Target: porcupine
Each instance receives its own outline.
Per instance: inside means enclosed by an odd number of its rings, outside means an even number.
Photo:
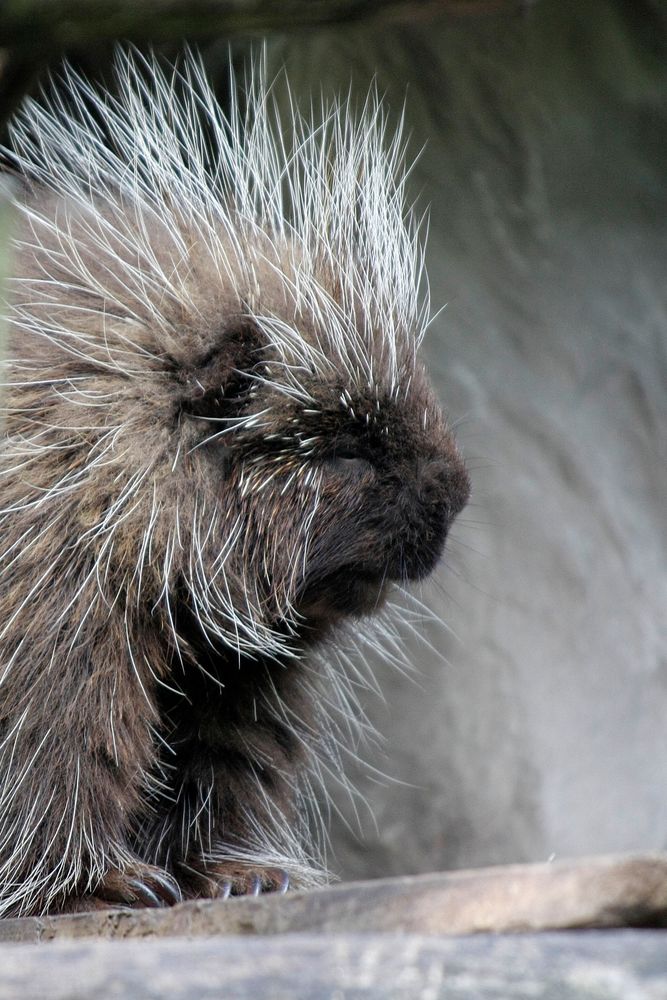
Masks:
[[[428,575],[441,554],[448,527],[468,497],[468,476],[416,352],[429,318],[421,223],[405,200],[405,152],[399,126],[390,133],[382,103],[372,92],[356,116],[349,100],[332,102],[316,121],[289,100],[288,121],[282,120],[260,62],[246,82],[245,98],[223,113],[194,54],[167,71],[154,59],[120,51],[115,94],[100,92],[68,67],[48,97],[27,101],[11,126],[11,160],[20,177],[5,382],[0,484],[0,914],[57,912],[111,905],[163,905],[182,898],[246,893],[317,884],[323,875],[307,821],[314,780],[344,739],[326,719],[354,687],[333,654],[339,623],[378,611],[391,589]]]

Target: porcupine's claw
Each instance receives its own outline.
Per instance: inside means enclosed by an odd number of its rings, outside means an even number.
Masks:
[[[153,892],[149,886],[144,884],[139,879],[129,879],[127,885],[135,894],[138,901],[149,907],[160,907],[160,898]]]
[[[174,905],[182,900],[182,895],[177,884],[166,872],[149,865],[138,864],[129,870],[109,872],[95,890],[94,896],[110,905],[117,905],[133,907],[148,907],[155,908]]]
[[[92,893],[87,893],[79,896],[73,895],[61,902],[53,911],[59,913],[74,913],[94,911],[117,907],[132,908],[158,908],[170,906],[182,901],[182,894],[178,885],[168,873],[156,867],[137,861],[132,866],[122,870],[116,869],[108,871]]]
[[[260,895],[262,887],[262,881],[257,873],[252,873],[249,877],[245,891],[245,895],[256,896]]]
[[[182,901],[182,894],[176,881],[167,873],[159,869],[152,869],[151,874],[151,880],[159,889],[159,896],[163,902],[159,905],[173,905]]]
[[[258,896],[266,894],[285,894],[289,887],[290,878],[286,870],[272,868],[264,870],[252,871],[233,880],[231,894],[235,896]]]
[[[286,894],[290,885],[290,877],[288,871],[281,869],[277,869],[276,873],[280,878],[279,886],[274,890],[277,894],[282,895]]]
[[[187,874],[183,891],[185,898],[208,898],[227,899],[231,897],[249,896],[254,897],[266,894],[285,894],[290,886],[290,877],[286,870],[277,868],[255,869],[245,869],[232,863],[219,862],[215,864],[209,864],[198,866],[188,865]]]
[[[224,899],[228,899],[231,894],[232,890],[232,882],[228,879],[224,879],[219,884],[217,898]]]

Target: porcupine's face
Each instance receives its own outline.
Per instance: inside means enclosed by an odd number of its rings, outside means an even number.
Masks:
[[[392,385],[379,375],[372,385],[350,377],[335,360],[316,372],[312,345],[323,340],[308,312],[295,318],[295,306],[274,288],[273,265],[258,271],[260,294],[252,314],[241,315],[233,289],[205,266],[189,275],[189,293],[197,304],[196,312],[163,303],[161,316],[176,333],[167,346],[148,315],[143,323],[102,309],[88,316],[89,295],[68,291],[62,306],[30,298],[29,311],[41,330],[57,317],[70,332],[63,340],[22,332],[17,340],[35,382],[16,389],[17,416],[8,418],[9,429],[26,435],[49,424],[56,449],[44,453],[39,489],[52,489],[106,571],[98,576],[108,603],[120,589],[132,605],[144,608],[190,642],[186,619],[211,639],[244,652],[277,654],[297,636],[316,637],[342,617],[376,611],[392,582],[409,582],[429,574],[441,554],[449,525],[468,499],[468,478],[435,396],[406,336]],[[20,252],[22,274],[37,283],[47,254],[52,277],[65,279],[53,257],[48,229],[33,220],[27,243],[37,234],[42,250]],[[82,230],[78,245],[81,265],[93,271],[98,264]],[[35,206],[47,219],[66,208]],[[69,231],[77,237],[77,219],[70,212]],[[160,232],[153,235],[153,247],[160,248]],[[76,488],[60,489],[72,476]],[[280,348],[273,333],[280,327]]]
[[[341,617],[377,611],[391,583],[421,579],[433,569],[442,551],[448,527],[467,501],[469,486],[467,474],[430,386],[420,366],[406,368],[406,389],[395,396],[381,386],[352,386],[337,372],[324,379],[311,372],[299,375],[307,403],[280,392],[281,362],[272,362],[272,351],[258,330],[248,324],[227,332],[205,363],[187,376],[181,417],[191,458],[197,467],[196,479],[207,481],[226,525],[241,524],[238,543],[228,556],[229,579],[239,582],[242,590],[232,600],[242,609],[247,592],[254,592],[254,606],[267,614],[263,624],[274,629],[285,616],[300,630],[317,633]],[[228,425],[237,419],[247,424],[234,431]]]
[[[375,398],[372,393],[361,391],[349,400],[349,405],[323,414],[324,439],[321,456],[323,489],[322,525],[312,544],[298,607],[308,616],[334,617],[342,613],[372,612],[380,606],[390,583],[416,581],[430,573],[441,555],[449,525],[468,499],[469,480],[451,437],[446,431],[437,402],[421,371],[414,376],[410,395],[402,402]]]

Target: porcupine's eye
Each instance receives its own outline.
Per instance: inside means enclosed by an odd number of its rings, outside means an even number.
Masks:
[[[326,463],[330,471],[337,472],[346,475],[356,475],[360,476],[365,473],[372,471],[373,467],[371,462],[364,458],[357,455],[346,453],[336,453],[329,458]]]
[[[349,449],[341,449],[333,452],[325,461],[326,470],[330,473],[342,476],[349,479],[357,479],[369,473],[373,472],[373,465],[369,460]]]

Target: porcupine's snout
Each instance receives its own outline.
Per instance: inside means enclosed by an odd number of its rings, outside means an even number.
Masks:
[[[329,526],[325,507],[312,547],[299,610],[310,619],[331,621],[348,614],[356,615],[374,612],[382,605],[392,583],[405,583],[422,579],[432,572],[442,555],[450,525],[466,504],[470,490],[468,473],[451,435],[441,427],[438,435],[428,441],[428,447],[415,452],[415,435],[410,438],[408,428],[402,427],[383,455],[376,453],[376,462],[360,464],[352,459],[336,460],[339,489],[344,490],[348,512],[343,531],[340,521]],[[339,499],[334,491],[331,502],[335,506]]]
[[[417,458],[413,481],[406,482],[404,489],[408,494],[404,501],[405,519],[403,525],[399,526],[394,543],[399,551],[394,562],[390,564],[390,576],[401,581],[422,579],[433,571],[443,552],[447,535],[454,520],[464,507],[469,497],[470,487],[468,474],[458,452],[452,447],[450,456],[446,458],[428,459]]]
[[[385,481],[383,488],[386,497],[391,498],[384,505],[385,524],[375,526],[376,550],[381,556],[379,563],[385,581],[404,583],[423,579],[433,571],[443,554],[446,538],[453,521],[464,507],[469,495],[469,479],[462,460],[452,445],[446,457],[430,458],[420,457],[403,467]]]

